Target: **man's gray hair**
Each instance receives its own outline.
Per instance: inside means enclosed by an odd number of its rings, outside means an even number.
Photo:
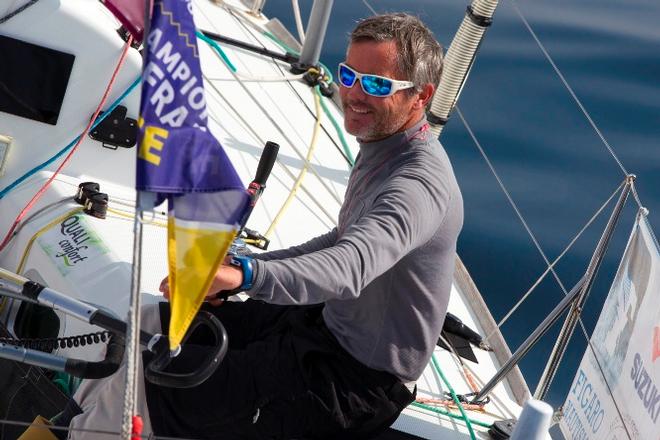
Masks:
[[[394,40],[396,44],[399,70],[407,79],[415,84],[415,88],[418,92],[424,84],[430,83],[437,87],[441,76],[443,63],[443,54],[442,47],[433,34],[419,18],[405,13],[394,13],[390,14],[376,15],[360,21],[350,35],[351,43],[369,40],[380,42]]]

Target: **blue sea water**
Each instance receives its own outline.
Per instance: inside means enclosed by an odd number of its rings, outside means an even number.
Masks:
[[[489,29],[458,105],[548,258],[553,261],[619,185],[625,174],[580,110],[516,12],[512,1],[503,1],[496,13],[493,26]],[[636,185],[642,204],[650,210],[649,221],[660,232],[660,25],[660,3],[653,0],[532,0],[515,2],[627,171],[637,176]],[[499,321],[543,272],[546,266],[457,114],[453,114],[441,138],[451,159],[465,199],[465,224],[459,240],[459,253],[495,317]],[[468,5],[467,1],[335,0],[322,59],[332,70],[343,59],[349,34],[357,19],[371,15],[370,6],[378,12],[405,11],[420,15],[443,44],[448,47]],[[630,197],[582,315],[588,333],[592,331],[633,224],[638,204]],[[564,296],[557,282],[549,276],[501,329],[513,351]],[[557,265],[557,273],[568,290],[581,278],[613,206],[612,202]],[[561,406],[587,344],[578,328],[547,398],[554,407]],[[521,362],[520,366],[533,393],[560,327],[559,322]],[[290,30],[296,30],[289,0],[269,1],[265,13],[279,17]],[[312,0],[299,0],[304,17],[308,16]]]

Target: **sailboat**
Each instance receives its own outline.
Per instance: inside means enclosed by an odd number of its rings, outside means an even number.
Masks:
[[[10,231],[0,252],[3,297],[0,314],[7,336],[31,341],[31,348],[67,359],[83,359],[95,363],[104,358],[105,329],[68,313],[83,303],[116,320],[124,320],[129,310],[134,261],[134,218],[139,215],[135,191],[135,155],[142,57],[131,43],[130,19],[119,20],[105,4],[83,0],[24,0],[0,9],[0,15],[10,18],[0,24],[0,37],[9,54],[18,54],[11,65],[18,69],[8,87],[13,104],[2,108],[0,123],[0,231]],[[291,246],[331,229],[335,224],[358,144],[341,128],[341,109],[330,69],[319,63],[300,72],[290,72],[306,51],[278,19],[270,19],[262,13],[263,2],[194,0],[193,6],[208,109],[209,127],[224,148],[244,182],[252,180],[267,142],[278,143],[280,150],[261,201],[255,206],[240,246],[275,249]],[[456,327],[472,330],[477,341],[447,331],[424,375],[417,382],[419,400],[405,410],[387,435],[393,438],[507,438],[530,393],[495,322],[464,265],[458,258],[449,309]],[[39,367],[27,366],[15,357],[3,362],[9,372],[1,403],[4,438],[16,438],[37,415],[49,418],[61,411],[76,380]],[[141,280],[138,291],[141,304],[163,301],[157,288],[167,269],[167,214],[158,208],[140,218],[144,247],[140,260]],[[50,307],[37,300],[19,297],[27,279],[52,292]],[[53,367],[51,360],[29,352],[40,367]],[[490,381],[507,362],[510,368],[503,381]],[[29,210],[24,209],[48,181],[48,187]],[[466,75],[457,73],[456,94],[462,88]],[[446,118],[455,103],[450,96],[444,110]],[[64,297],[79,301],[67,309]],[[484,14],[473,9],[469,21]],[[39,93],[17,94],[22,87]],[[62,171],[56,169],[70,152]],[[486,385],[489,389],[486,396],[478,396]],[[308,27],[306,42],[314,38]],[[488,20],[480,23],[485,32]]]

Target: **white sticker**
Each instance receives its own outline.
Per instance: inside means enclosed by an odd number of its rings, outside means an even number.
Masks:
[[[52,228],[40,236],[37,240],[40,246],[53,262],[62,276],[66,277],[74,273],[86,274],[96,267],[100,256],[107,254],[109,250],[85,219],[86,214],[78,213],[66,218],[58,225]],[[100,262],[104,264],[105,260]]]

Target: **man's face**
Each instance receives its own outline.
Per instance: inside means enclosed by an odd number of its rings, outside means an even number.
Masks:
[[[365,94],[358,81],[350,88],[340,85],[340,94],[344,112],[344,124],[347,131],[357,137],[359,141],[370,142],[383,139],[395,133],[406,129],[415,124],[421,115],[413,109],[414,102],[419,99],[417,94],[411,94],[409,90],[401,90],[388,97],[377,97]],[[350,67],[361,73],[383,76],[393,79],[406,80],[399,71],[396,61],[396,43],[392,41],[379,42],[367,40],[353,43],[349,46],[345,63]]]

